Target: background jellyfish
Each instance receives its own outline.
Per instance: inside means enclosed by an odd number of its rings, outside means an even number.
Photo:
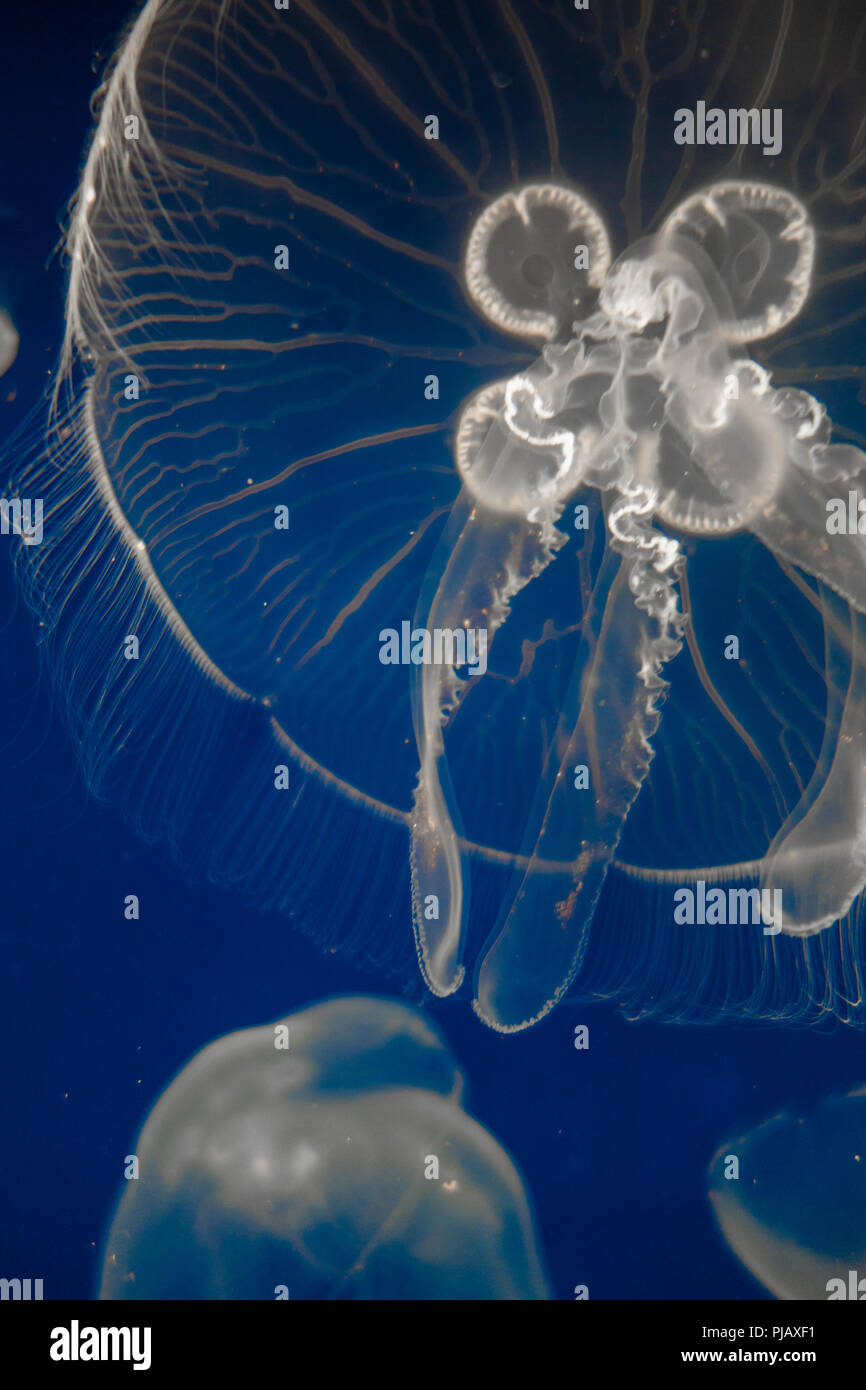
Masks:
[[[5,309],[0,308],[0,375],[4,374],[14,362],[18,348],[18,333],[10,316]]]
[[[717,1152],[710,1166],[710,1196],[721,1231],[734,1253],[771,1292],[781,1299],[863,1299],[866,1290],[866,1224],[866,1179],[864,1175],[866,1127],[866,1090],[825,1100],[808,1115],[778,1114],[742,1138],[730,1141]],[[732,1157],[738,1161],[738,1177],[733,1174]]]
[[[839,441],[851,441],[859,375],[863,95],[861,18],[843,7],[824,17],[787,4],[681,17],[655,6],[581,13],[563,3],[426,9],[297,4],[288,13],[237,3],[148,3],[131,29],[102,93],[101,113],[70,220],[67,334],[48,427],[32,458],[15,463],[16,484],[47,497],[47,543],[19,556],[23,587],[40,620],[93,788],[123,801],[135,824],[306,929],[363,959],[404,971],[410,957],[410,828],[415,815],[425,694],[405,665],[382,662],[382,635],[429,613],[467,504],[455,462],[466,403],[503,381],[530,371],[563,293],[580,323],[596,312],[606,244],[614,258],[658,230],[709,181],[769,182],[798,198],[819,238],[810,295],[791,324],[749,347],[774,384],[819,394]],[[582,992],[674,1018],[858,1016],[859,947],[854,916],[802,940],[672,928],[672,885],[702,877],[750,885],[777,834],[825,782],[857,667],[856,622],[844,595],[744,528],[709,539],[684,524],[682,476],[672,485],[667,520],[688,561],[683,650],[665,664],[668,699],[592,921],[570,963]],[[464,888],[456,918],[464,961],[478,963],[516,874],[525,874],[527,833],[566,762],[580,700],[604,709],[605,617],[624,580],[597,488],[577,485],[555,522],[544,567],[522,551],[509,609],[481,670],[453,669],[460,696],[445,710],[448,881]],[[508,190],[544,185],[567,190],[538,211],[543,247],[513,243],[507,219],[491,229],[494,281],[518,254],[525,281],[511,317],[492,323],[464,271],[467,240]],[[702,101],[782,109],[786,136],[775,157],[756,146],[676,145],[674,113]],[[576,197],[597,216],[579,224],[590,270],[576,278],[550,248],[567,235]],[[579,802],[549,820],[572,864]],[[557,875],[564,854],[551,844],[534,856],[536,881]],[[710,499],[693,474],[688,505],[731,512],[736,498]],[[554,934],[538,934],[531,964],[546,972]],[[520,1027],[538,1015],[494,1010],[493,1026]],[[312,913],[311,895],[333,883],[333,912]],[[485,605],[473,592],[449,630]],[[461,973],[446,962],[439,989],[458,987]],[[739,660],[724,657],[726,634],[739,637]]]
[[[229,1034],[199,1052],[166,1089],[148,1118],[135,1145],[140,1177],[129,1180],[106,1239],[101,1298],[538,1299],[548,1296],[529,1209],[519,1176],[503,1150],[461,1107],[462,1078],[444,1044],[414,1009],[363,995],[333,1000],[295,1014],[280,1023]]]

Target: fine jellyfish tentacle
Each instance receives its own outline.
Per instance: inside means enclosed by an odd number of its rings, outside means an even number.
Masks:
[[[566,992],[578,968],[598,898],[625,821],[650,766],[662,702],[667,690],[661,668],[681,650],[683,617],[678,608],[675,574],[681,559],[678,544],[650,528],[654,497],[643,487],[631,487],[612,503],[607,518],[612,538],[593,601],[600,615],[600,632],[589,661],[583,662],[589,643],[583,644],[548,766],[548,777],[539,790],[530,820],[530,863],[516,874],[478,968],[475,1009],[487,1024],[503,1032],[517,1031],[541,1019]],[[584,792],[575,788],[571,773],[581,767],[589,769],[589,783]]]

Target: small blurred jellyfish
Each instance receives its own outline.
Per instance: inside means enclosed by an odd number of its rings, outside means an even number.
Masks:
[[[112,1221],[105,1248],[100,1296],[104,1299],[336,1299],[345,1300],[546,1299],[548,1291],[522,1181],[505,1152],[461,1107],[462,1078],[446,1046],[416,1010],[381,999],[359,995],[320,1003],[273,1025],[231,1033],[201,1050],[168,1086],[147,1119],[126,1165],[137,1162]]]
[[[128,32],[100,94],[99,119],[69,219],[66,333],[54,391],[36,440],[11,461],[17,492],[46,498],[45,542],[16,552],[19,572],[95,792],[121,801],[139,830],[321,940],[376,968],[415,969],[438,996],[464,989],[487,1025],[512,1032],[538,1021],[569,991],[678,1021],[739,1016],[811,1022],[830,1014],[862,1024],[860,894],[866,875],[863,444],[866,38],[859,9],[739,1],[695,11],[646,0],[633,24],[621,5],[577,10],[565,0],[445,0],[430,11],[396,0],[383,15],[351,0],[297,0],[287,11],[245,0],[148,0]],[[674,916],[678,897],[709,891],[752,917]]]
[[[11,318],[6,310],[0,308],[0,377],[12,366],[17,355],[19,343],[19,336],[16,328]]]
[[[780,1299],[866,1300],[866,1088],[826,1100],[807,1116],[777,1115],[742,1138],[726,1143],[713,1158],[709,1172],[710,1198],[722,1233],[732,1250],[758,1280]]]

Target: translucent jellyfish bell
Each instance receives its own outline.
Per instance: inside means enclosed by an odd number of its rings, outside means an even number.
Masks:
[[[416,970],[438,995],[464,989],[487,1024],[511,1032],[540,1020],[569,989],[675,1018],[861,1016],[859,898],[866,871],[862,630],[866,585],[856,500],[865,488],[861,434],[863,233],[859,217],[864,85],[852,78],[855,20],[782,3],[708,7],[697,48],[691,22],[650,7],[641,32],[567,8],[483,0],[479,21],[450,0],[422,23],[414,6],[396,2],[387,23],[353,0],[298,0],[287,12],[246,0],[149,1],[130,30],[100,93],[98,122],[69,219],[67,330],[51,404],[37,441],[12,459],[15,495],[45,498],[45,541],[18,549],[18,568],[93,789],[122,803],[140,831],[320,940],[376,969]],[[787,136],[771,159],[757,143],[677,145],[674,117],[699,91],[729,110],[749,99],[782,111]],[[783,895],[781,929],[684,930],[674,917],[675,893]],[[830,534],[826,511],[843,503],[855,524]],[[641,92],[632,86],[634,44],[642,50]]]
[[[778,1299],[862,1299],[866,1292],[866,1091],[859,1090],[824,1101],[809,1115],[779,1114],[746,1135],[722,1145],[709,1167],[710,1197],[723,1237],[740,1260]]]
[[[337,999],[309,1008],[276,1024],[229,1034],[197,1053],[158,1099],[134,1146],[139,1175],[126,1184],[106,1241],[100,1296],[104,1299],[544,1299],[548,1292],[521,1177],[499,1145],[461,1106],[462,1078],[444,1044],[416,1010],[383,1000],[364,996]]]

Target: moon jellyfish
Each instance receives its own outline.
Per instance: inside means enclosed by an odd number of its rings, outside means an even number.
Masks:
[[[137,1179],[128,1182],[107,1236],[100,1296],[105,1299],[545,1299],[548,1295],[526,1196],[519,1176],[501,1146],[461,1108],[463,1079],[445,1045],[416,1010],[381,999],[363,996],[330,1000],[271,1025],[228,1034],[200,1051],[168,1086],[150,1113],[135,1145]]]
[[[710,1168],[710,1196],[719,1226],[729,1246],[755,1277],[780,1299],[866,1299],[866,1091],[860,1090],[824,1101],[808,1116],[781,1115],[772,1118],[745,1137],[726,1144],[715,1156]]]
[[[634,25],[622,6],[583,12],[556,0],[375,6],[299,0],[286,11],[244,0],[149,0],[131,27],[99,93],[97,124],[69,219],[66,333],[46,421],[12,460],[17,492],[46,499],[43,544],[17,548],[18,570],[95,793],[120,802],[139,831],[336,950],[405,977],[415,964],[435,995],[464,992],[487,1025],[508,1033],[534,1024],[569,992],[672,1019],[863,1020],[860,896],[866,876],[864,769],[862,447],[864,33],[856,16],[735,0],[719,14],[681,14],[648,0]]]

